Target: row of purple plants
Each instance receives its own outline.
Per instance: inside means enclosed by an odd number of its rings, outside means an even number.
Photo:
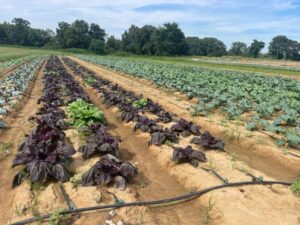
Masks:
[[[67,116],[61,107],[66,106],[80,100],[90,103],[89,97],[80,86],[66,70],[58,57],[52,57],[48,60],[43,77],[44,90],[44,94],[37,102],[42,105],[34,117],[30,119],[36,123],[35,129],[32,132],[20,146],[18,154],[13,162],[13,166],[23,165],[23,169],[15,176],[13,183],[14,187],[20,184],[24,178],[28,178],[32,182],[39,182],[43,183],[49,180],[57,180],[63,182],[69,181],[73,173],[68,169],[72,158],[71,156],[77,151],[67,142],[65,133],[62,130],[69,128],[65,120]],[[137,169],[128,162],[123,162],[116,157],[118,148],[118,141],[109,135],[104,124],[98,123],[93,123],[85,129],[89,132],[86,144],[80,147],[79,151],[83,153],[83,158],[89,158],[97,152],[106,154],[88,171],[82,177],[84,187],[85,186],[100,184],[108,184],[114,181],[117,187],[124,188],[128,179],[136,174]]]
[[[177,143],[181,137],[195,136],[191,140],[191,144],[197,144],[206,150],[211,149],[224,150],[224,142],[217,139],[208,132],[201,132],[199,126],[183,119],[179,118],[174,114],[167,112],[163,107],[149,99],[143,99],[143,95],[136,95],[135,93],[126,90],[118,85],[113,83],[98,76],[92,71],[68,58],[63,58],[66,65],[73,71],[75,75],[81,76],[85,83],[96,89],[100,93],[102,94],[103,103],[108,106],[116,106],[121,112],[121,117],[124,122],[135,122],[134,130],[140,130],[149,133],[150,135],[149,145],[156,145],[169,144],[170,142]],[[206,158],[205,153],[201,151],[192,149],[191,145],[185,148],[177,147],[173,147],[174,150],[172,159],[179,163],[188,162],[197,167],[199,161],[205,162]],[[164,128],[160,123],[169,123],[171,122],[175,123],[169,128]],[[146,113],[150,113],[156,115],[156,119],[149,119],[146,115]]]

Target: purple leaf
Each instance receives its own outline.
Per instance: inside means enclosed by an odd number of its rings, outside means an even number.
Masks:
[[[186,148],[177,147],[173,147],[174,151],[173,150],[173,155],[172,160],[177,162],[178,163],[183,163],[187,162],[189,163],[193,163],[194,167],[196,165],[195,160],[203,162],[206,162],[206,157],[204,153],[196,150],[193,150],[191,146],[187,146]]]

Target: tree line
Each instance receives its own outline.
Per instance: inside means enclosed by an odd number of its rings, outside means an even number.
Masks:
[[[0,24],[0,44],[10,44],[58,49],[72,48],[87,49],[98,54],[104,54],[121,51],[135,54],[148,55],[168,55],[172,56],[179,55],[220,56],[226,55],[258,57],[265,46],[264,42],[255,39],[249,46],[242,42],[233,42],[231,47],[228,51],[224,43],[216,38],[212,37],[198,38],[200,37],[187,37],[179,27],[177,23],[166,23],[158,27],[147,25],[140,27],[133,25],[123,33],[120,39],[107,35],[104,29],[94,22],[90,24],[83,20],[77,20],[72,23],[59,22],[56,32],[49,30],[38,29],[32,28],[30,22],[20,18],[14,18],[11,23],[5,22]],[[272,57],[278,59],[300,60],[300,43],[290,39],[283,35],[280,35],[273,38],[268,47],[268,54]]]

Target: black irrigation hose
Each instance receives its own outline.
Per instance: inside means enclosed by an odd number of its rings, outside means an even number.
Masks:
[[[62,193],[64,199],[68,206],[69,210],[75,209],[76,208],[75,206],[69,197],[68,194],[67,194],[62,182],[59,182],[59,186]]]
[[[203,169],[205,171],[213,174],[220,180],[225,184],[227,184],[230,182],[226,179],[225,179],[219,174],[214,170],[202,167],[200,168]]]
[[[211,191],[224,188],[233,187],[237,187],[247,185],[268,185],[277,184],[286,185],[288,186],[292,184],[288,182],[278,181],[246,181],[244,182],[238,182],[230,183],[214,186],[198,191],[179,196],[176,197],[159,200],[145,201],[138,202],[134,202],[119,204],[113,204],[96,206],[81,208],[74,209],[70,210],[66,210],[59,213],[59,215],[66,215],[75,213],[95,210],[108,209],[125,207],[140,206],[159,205],[174,202],[193,199]],[[51,217],[52,213],[50,213],[37,217],[39,218],[32,218],[21,221],[11,224],[12,225],[23,225],[27,224],[46,219],[50,217]]]
[[[289,152],[286,153],[295,157],[300,158],[300,155]]]
[[[247,176],[251,177],[253,181],[259,181],[260,179],[252,174],[240,168],[236,168],[237,170],[241,172],[246,174]]]

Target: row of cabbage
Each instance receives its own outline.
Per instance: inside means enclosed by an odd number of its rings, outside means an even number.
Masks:
[[[2,117],[6,115],[9,111],[9,110],[15,106],[17,102],[21,100],[23,95],[24,95],[32,81],[34,80],[36,72],[41,65],[45,58],[46,57],[36,57],[29,62],[22,65],[15,71],[10,74],[3,79],[0,84],[0,116]],[[0,120],[0,128],[3,128],[5,126],[4,122]]]
[[[248,114],[246,121],[248,130],[263,130],[283,134],[282,138],[276,141],[279,145],[283,145],[287,144],[291,147],[300,149],[300,83],[295,79],[240,72],[224,71],[184,65],[156,62],[143,59],[134,59],[108,56],[104,57],[80,55],[78,57],[84,60],[97,64],[138,77],[154,81],[157,85],[177,90],[186,93],[189,98],[197,98],[198,103],[193,106],[193,113],[196,115],[205,115],[216,112],[223,113],[229,119],[235,119],[242,120],[242,115]]]
[[[3,62],[0,63],[0,72],[2,72],[8,69],[23,63],[32,59],[37,56],[30,55],[28,56],[26,56],[18,58],[13,59]]]

